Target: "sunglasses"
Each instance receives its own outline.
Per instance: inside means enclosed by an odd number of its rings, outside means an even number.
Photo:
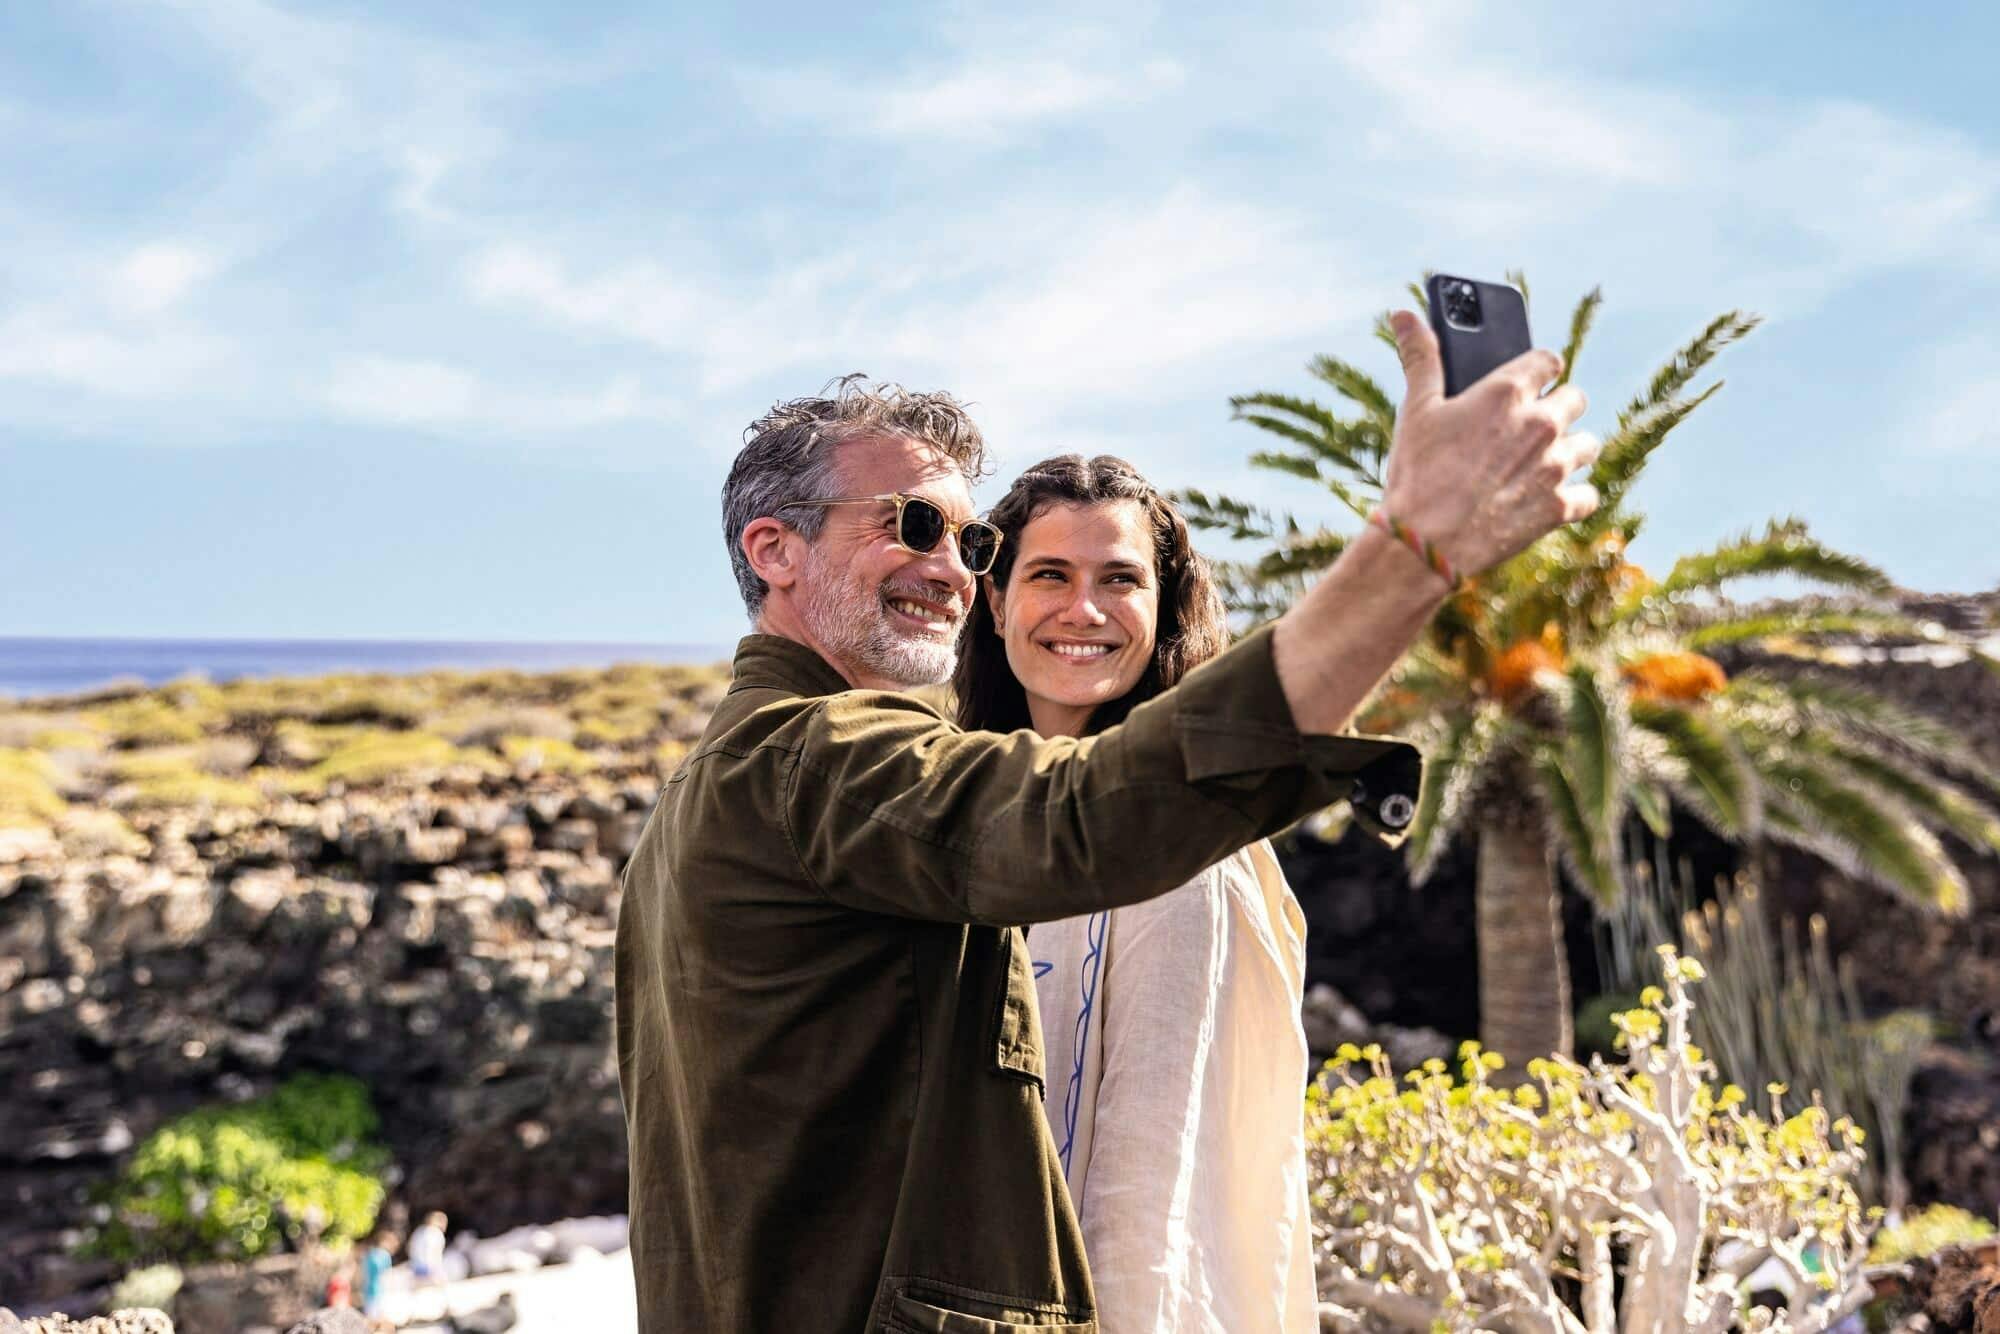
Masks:
[[[955,536],[960,557],[970,574],[985,575],[994,565],[1004,536],[1000,529],[978,518],[954,522],[933,502],[917,495],[898,492],[871,496],[790,501],[775,507],[779,511],[794,507],[824,507],[840,505],[894,503],[896,507],[895,528],[897,544],[916,554],[929,554],[948,536]]]

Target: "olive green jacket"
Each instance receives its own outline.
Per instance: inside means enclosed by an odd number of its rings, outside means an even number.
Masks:
[[[630,1225],[642,1331],[652,1334],[890,1330],[958,1334],[1097,1329],[1081,1237],[1042,1113],[1043,1054],[1031,965],[1018,925],[1132,903],[1170,890],[1230,852],[1350,793],[1360,774],[1397,820],[1415,793],[1415,752],[1393,740],[1300,736],[1276,680],[1266,634],[1252,636],[1100,736],[1082,740],[964,731],[911,695],[854,689],[803,644],[756,634],[741,641],[730,691],[662,795],[626,873],[616,949],[616,1032],[630,1153]]]

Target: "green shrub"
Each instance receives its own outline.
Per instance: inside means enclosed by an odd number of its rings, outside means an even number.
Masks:
[[[56,771],[45,757],[33,751],[0,748],[0,828],[46,826],[65,813],[67,804],[55,788]]]
[[[439,769],[465,764],[490,766],[490,758],[460,749],[444,738],[425,732],[381,732],[360,735],[333,750],[309,772],[320,783],[339,781],[355,785],[376,782],[407,772]]]
[[[365,1087],[345,1076],[298,1075],[268,1095],[245,1103],[191,1111],[147,1137],[105,1197],[112,1216],[84,1246],[90,1255],[131,1262],[163,1260],[184,1263],[256,1257],[276,1250],[289,1238],[296,1238],[309,1211],[316,1210],[324,1222],[323,1238],[336,1245],[366,1235],[384,1198],[385,1152],[371,1141],[378,1124]]]
[[[1947,1246],[1973,1243],[1993,1237],[1996,1233],[1995,1224],[1964,1209],[1938,1203],[1907,1215],[1901,1223],[1883,1228],[1873,1239],[1869,1253],[1869,1262],[1877,1264],[1897,1263],[1930,1255]]]
[[[114,1311],[134,1309],[153,1309],[171,1313],[175,1299],[184,1282],[184,1277],[180,1268],[172,1264],[154,1264],[130,1271],[112,1287],[108,1308]]]
[[[551,738],[523,736],[507,736],[500,739],[500,750],[509,762],[536,772],[552,774],[575,774],[589,771],[597,767],[597,760],[568,742]]]
[[[182,750],[126,752],[113,761],[109,772],[117,781],[130,787],[114,801],[123,808],[161,808],[198,806],[253,809],[263,804],[264,797],[256,785],[210,774],[199,768],[192,753]]]
[[[135,747],[195,742],[204,735],[211,712],[199,704],[193,709],[183,709],[155,695],[142,695],[100,706],[86,715],[86,722],[110,735],[119,745]]]

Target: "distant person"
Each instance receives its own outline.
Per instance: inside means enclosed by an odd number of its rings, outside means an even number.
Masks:
[[[334,1269],[327,1281],[323,1304],[329,1308],[352,1308],[352,1289],[354,1266],[352,1260],[342,1260]]]
[[[384,1231],[377,1233],[361,1257],[359,1276],[361,1307],[364,1314],[372,1320],[381,1317],[385,1294],[386,1277],[392,1265],[396,1239],[392,1233]]]
[[[1227,1331],[1317,1331],[1302,1104],[1311,1061],[1301,1019],[1305,962],[1305,920],[1267,842],[1258,839],[1158,898],[1037,925],[1029,938],[1046,1041],[1045,1111],[1081,1228],[1104,1334]],[[1068,455],[1034,464],[1013,485],[988,516],[1003,533],[1001,553],[971,608],[954,682],[958,723],[965,728],[1004,731],[1027,727],[1044,737],[1096,735],[1221,652],[1228,640],[1224,605],[1177,509],[1122,459]]]
[[[411,1233],[407,1247],[412,1276],[418,1286],[440,1285],[445,1281],[444,1260],[446,1241],[447,1216],[443,1212],[433,1211]]]
[[[999,533],[973,516],[970,487],[986,461],[980,432],[951,397],[843,381],[833,394],[782,403],[753,425],[723,487],[723,534],[755,631],[738,645],[731,688],[664,791],[625,874],[616,953],[618,1055],[630,1150],[631,1251],[642,1331],[1098,1329],[1080,1232],[1042,1111],[1043,1049],[1031,963],[1018,926],[1142,902],[1327,804],[1366,792],[1366,813],[1405,814],[1418,789],[1415,752],[1395,741],[1334,736],[1454,588],[1453,572],[1474,575],[1596,506],[1594,492],[1564,479],[1596,457],[1594,441],[1564,434],[1585,406],[1572,386],[1537,396],[1561,368],[1553,353],[1526,353],[1468,393],[1445,399],[1435,341],[1418,317],[1394,317],[1409,385],[1387,467],[1386,512],[1287,614],[1091,739],[966,731],[903,689],[947,679],[978,576],[993,567]]]

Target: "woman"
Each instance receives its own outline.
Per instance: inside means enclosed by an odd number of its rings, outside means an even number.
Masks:
[[[1316,1329],[1301,1108],[1310,1060],[1301,1022],[1305,921],[1267,844],[1259,841],[1159,899],[1035,927],[1029,934],[1047,1051],[1045,1108],[1080,1219],[1105,1334]],[[1179,512],[1122,459],[1070,455],[1044,461],[1020,476],[989,517],[1006,535],[965,630],[954,684],[962,726],[1083,737],[1107,727],[1220,651],[1227,639],[1223,607]]]

